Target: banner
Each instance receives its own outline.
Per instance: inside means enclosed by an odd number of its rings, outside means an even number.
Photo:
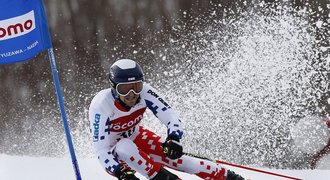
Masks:
[[[60,110],[66,135],[71,157],[77,180],[81,180],[79,168],[75,154],[70,132],[67,119],[59,80],[50,36],[42,0],[0,0],[0,64],[7,64],[19,62],[31,59],[41,51],[48,48],[48,53],[53,74],[54,82]]]
[[[42,0],[0,0],[0,64],[7,64],[19,62],[31,59],[44,49],[47,49],[52,47],[50,36],[48,29],[47,21],[43,5]]]

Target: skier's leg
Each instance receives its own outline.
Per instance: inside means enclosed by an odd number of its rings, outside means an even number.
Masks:
[[[203,179],[224,180],[226,180],[227,173],[228,171],[220,165],[215,163],[211,161],[196,158],[189,156],[183,155],[182,157],[176,160],[169,160],[166,164],[167,166],[177,170],[185,172],[190,174],[194,174]]]
[[[230,180],[235,179],[240,180],[245,179],[234,173],[224,168],[220,165],[211,161],[201,159],[185,155],[178,159],[172,160],[164,156],[161,146],[163,142],[159,136],[152,132],[142,127],[140,129],[140,133],[134,141],[140,149],[150,155],[153,159],[153,160],[173,169],[196,175],[203,179],[224,180]]]
[[[154,162],[154,160],[144,152],[138,149],[136,145],[132,140],[128,139],[121,139],[116,145],[113,152],[117,157],[120,160],[125,162],[129,167],[138,172],[142,175],[150,179],[156,176],[156,174],[160,171],[161,165],[161,164]]]
[[[225,177],[227,173],[226,169],[215,163],[210,161],[200,159],[185,155],[178,159],[172,160],[164,156],[162,150],[161,145],[163,142],[159,136],[152,132],[148,130],[141,127],[140,129],[140,133],[134,142],[138,145],[140,149],[150,155],[155,161],[160,163],[171,168],[191,174],[195,174],[203,179],[210,179],[219,180],[226,179]]]
[[[161,164],[154,161],[151,157],[141,150],[137,148],[136,144],[131,140],[129,139],[121,139],[116,145],[113,151],[116,156],[119,160],[123,162],[127,165],[132,169],[138,172],[142,175],[149,179],[156,180],[180,180],[180,178],[172,173],[163,168]]]

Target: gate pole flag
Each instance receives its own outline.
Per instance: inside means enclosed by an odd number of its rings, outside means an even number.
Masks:
[[[66,115],[58,76],[58,72],[56,68],[55,60],[50,36],[47,23],[47,19],[45,13],[42,0],[0,0],[0,64],[9,64],[28,60],[32,58],[42,51],[47,49],[49,54],[51,67],[58,101],[69,149],[77,180],[81,180],[81,178],[77,161],[74,150]]]

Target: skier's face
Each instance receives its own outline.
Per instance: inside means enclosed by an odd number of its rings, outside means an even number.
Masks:
[[[131,91],[130,93],[125,96],[123,96],[119,95],[119,97],[128,107],[132,107],[136,104],[138,99],[140,95],[139,94],[135,94],[135,93]]]
[[[135,81],[137,82],[125,83],[119,83],[116,87],[116,91],[120,98],[127,106],[132,107],[136,104],[139,98],[139,94],[142,92],[143,86],[143,82],[141,81]]]

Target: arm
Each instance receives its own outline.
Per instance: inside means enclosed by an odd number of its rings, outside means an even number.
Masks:
[[[181,122],[178,115],[169,105],[160,94],[156,89],[145,83],[144,87],[143,96],[146,102],[147,107],[151,110],[154,115],[165,125],[167,126],[167,134],[172,136],[176,136],[179,140],[181,139],[183,134]]]
[[[181,124],[181,120],[180,120],[178,115],[168,104],[159,94],[159,92],[150,86],[149,85],[145,85],[144,95],[145,97],[146,105],[160,121],[167,126],[167,133],[168,135],[165,142],[162,145],[163,152],[165,156],[170,158],[171,159],[175,159],[180,158],[183,154],[183,149],[180,143],[180,139],[182,138],[183,133]]]
[[[95,153],[98,157],[99,161],[106,171],[114,175],[116,171],[121,165],[118,160],[112,153],[112,148],[110,142],[110,134],[106,131],[107,125],[106,125],[108,117],[100,108],[94,108],[92,104],[89,110],[89,116],[91,135],[92,145]]]

